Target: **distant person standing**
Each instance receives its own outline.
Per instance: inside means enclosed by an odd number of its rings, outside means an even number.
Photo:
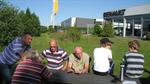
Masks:
[[[125,72],[125,76],[127,76],[129,78],[140,78],[142,75],[144,71],[144,55],[139,53],[139,49],[140,45],[138,41],[136,40],[132,40],[134,41],[130,41],[128,44],[128,52],[125,53],[123,60],[123,64],[125,65],[125,70],[124,68]]]
[[[49,48],[43,51],[42,54],[46,59],[47,57],[48,62],[48,66],[47,64],[48,69],[55,70],[66,70],[67,66],[68,57],[67,52],[62,49],[58,48],[58,44],[57,40],[53,39],[52,38],[49,42]]]
[[[1,70],[0,71],[0,75],[5,82],[10,83],[11,79],[11,76],[10,67],[16,62],[20,59],[23,59],[25,55],[24,56],[24,52],[29,50],[31,47],[30,45],[32,40],[32,35],[29,33],[25,33],[22,37],[18,37],[16,38],[10,43],[9,44],[4,50],[1,54],[0,52],[0,66]]]
[[[113,42],[111,41],[107,38],[102,38],[100,41],[100,48],[95,48],[93,53],[94,55],[94,67],[93,68],[94,74],[101,75],[107,75],[110,68],[110,64],[112,61],[112,51],[110,49]]]

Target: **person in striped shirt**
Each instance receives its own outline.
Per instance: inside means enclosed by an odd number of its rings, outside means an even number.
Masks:
[[[12,65],[20,59],[23,59],[24,57],[24,52],[30,50],[31,48],[30,44],[31,44],[32,39],[32,35],[30,33],[26,33],[21,37],[17,37],[10,43],[9,44],[3,51],[4,52],[0,53],[0,66],[1,70],[0,71],[0,75],[4,81],[6,81],[8,84],[11,80],[11,74],[10,69]]]
[[[66,70],[67,66],[68,57],[67,52],[62,49],[58,48],[58,44],[56,40],[55,39],[51,39],[49,42],[49,44],[50,48],[43,51],[42,54],[43,56],[47,58],[48,62],[47,68],[48,67],[50,69],[55,71],[56,70]]]
[[[142,76],[144,69],[144,55],[139,53],[139,51],[138,53],[140,45],[139,42],[136,40],[132,40],[134,41],[130,41],[128,44],[128,52],[125,53],[127,54],[125,54],[123,59],[123,63],[125,66],[125,70],[124,68],[125,73],[125,77],[126,76],[129,78],[140,78]]]
[[[48,68],[43,64],[42,65],[43,58],[44,60],[43,56],[40,55],[37,51],[33,50],[31,52],[30,50],[27,54],[27,56],[25,60],[20,62],[17,67],[13,75],[12,79],[11,84],[39,84],[43,83],[44,79],[48,79],[51,78],[52,74]]]

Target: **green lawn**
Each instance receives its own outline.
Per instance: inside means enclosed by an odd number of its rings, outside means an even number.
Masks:
[[[65,49],[68,53],[69,55],[72,52],[74,45],[81,45],[83,48],[85,52],[87,52],[93,59],[93,52],[94,48],[99,47],[99,43],[100,37],[92,36],[83,35],[80,41],[73,42],[69,40],[63,40],[62,38],[63,34],[61,33],[53,33],[49,35],[50,34],[45,33],[40,36],[42,37],[33,37],[32,48],[38,50],[40,52],[42,52],[43,49],[49,48],[48,43],[49,39],[54,38],[58,40],[59,46],[60,47]],[[128,45],[128,41],[133,40],[133,38],[121,37],[113,37],[115,38],[110,38],[114,43],[112,47],[113,59],[115,62],[115,75],[119,75],[120,65],[122,58],[124,54],[127,50],[128,48],[127,43]],[[149,59],[150,51],[150,41],[147,41],[138,39],[141,45],[140,52],[140,53],[144,54],[145,58],[144,57],[145,61],[144,68],[149,72],[150,72],[150,65],[149,67],[150,61],[150,57]],[[144,73],[143,77],[150,77],[150,73],[145,72]],[[91,65],[93,64],[93,60],[92,59]]]

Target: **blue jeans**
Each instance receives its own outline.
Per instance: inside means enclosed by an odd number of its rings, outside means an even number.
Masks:
[[[11,81],[11,76],[10,65],[4,64],[0,64],[0,75],[1,79],[5,81],[6,84],[9,84]]]

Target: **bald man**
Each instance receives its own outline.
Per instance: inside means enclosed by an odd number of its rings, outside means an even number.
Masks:
[[[73,52],[69,57],[69,60],[67,72],[71,72],[81,74],[88,73],[89,63],[89,55],[87,53],[83,52],[83,50],[81,46],[75,46]]]
[[[52,70],[66,70],[67,66],[67,62],[68,58],[67,52],[60,48],[58,48],[58,44],[57,40],[53,39],[52,38],[49,42],[49,47],[51,47],[47,49],[42,52],[42,55],[47,58],[48,62],[48,63],[47,67]]]

